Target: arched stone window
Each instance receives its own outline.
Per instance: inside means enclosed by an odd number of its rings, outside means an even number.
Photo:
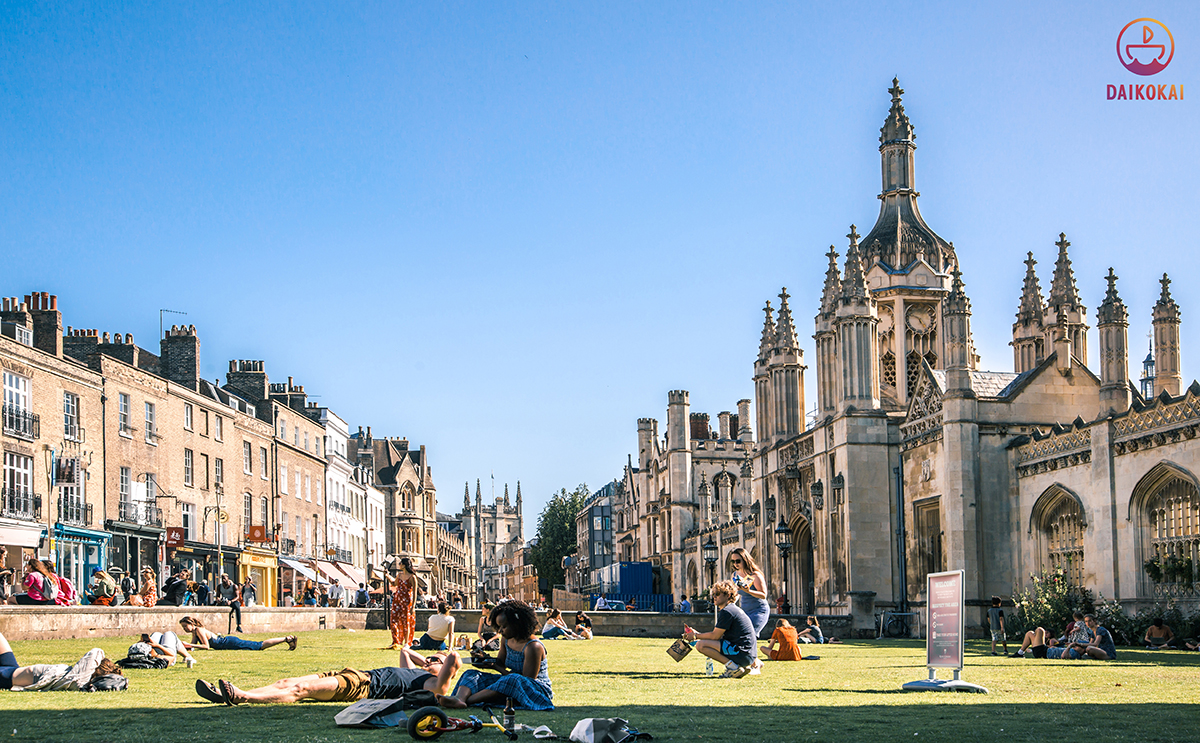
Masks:
[[[1135,522],[1140,544],[1139,574],[1142,595],[1155,597],[1189,595],[1194,591],[1193,584],[1197,579],[1197,567],[1200,562],[1200,488],[1190,472],[1169,462],[1161,462],[1149,471],[1134,489],[1130,504],[1129,518]],[[1157,556],[1159,565],[1157,575],[1145,569],[1145,564]]]
[[[1057,483],[1048,489],[1035,502],[1030,521],[1030,531],[1036,533],[1041,570],[1049,571],[1061,569],[1072,585],[1080,586],[1084,584],[1085,569],[1084,535],[1087,525],[1085,513],[1080,499],[1075,493]]]

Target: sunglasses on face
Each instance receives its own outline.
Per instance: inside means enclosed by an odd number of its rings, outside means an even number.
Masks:
[[[737,565],[741,565],[743,561],[739,560],[736,559],[732,561],[732,564]]]

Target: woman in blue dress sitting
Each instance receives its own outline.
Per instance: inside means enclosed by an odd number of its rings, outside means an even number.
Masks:
[[[536,614],[528,604],[518,601],[507,601],[492,609],[489,620],[504,639],[496,658],[489,664],[492,669],[501,671],[500,675],[470,669],[463,673],[455,689],[454,695],[469,705],[503,702],[504,698],[512,698],[515,707],[538,711],[553,710],[552,691],[545,646],[533,636],[538,626]]]

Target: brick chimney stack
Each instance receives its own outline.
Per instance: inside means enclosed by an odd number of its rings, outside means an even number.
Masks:
[[[33,343],[34,347],[59,358],[63,357],[63,327],[61,314],[57,308],[57,297],[46,292],[34,293],[25,297],[25,301],[33,320]]]
[[[231,360],[226,378],[225,388],[252,404],[257,405],[268,398],[268,378],[265,372],[265,363],[260,360]]]
[[[182,326],[173,325],[160,341],[160,363],[161,375],[170,381],[198,391],[200,378],[199,340],[194,325]]]

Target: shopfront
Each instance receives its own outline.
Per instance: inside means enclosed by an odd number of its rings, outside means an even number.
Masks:
[[[244,583],[248,576],[253,576],[257,592],[257,604],[264,606],[278,606],[277,590],[279,570],[278,560],[274,552],[266,549],[255,547],[246,547],[240,555],[238,581]]]
[[[149,567],[154,570],[157,576],[161,573],[165,557],[165,549],[162,542],[165,530],[161,528],[147,525],[139,525],[109,520],[106,524],[111,537],[108,550],[109,566],[115,567],[137,579],[143,567]]]
[[[53,529],[49,547],[49,555],[59,575],[70,579],[76,588],[82,601],[86,602],[84,589],[91,581],[91,574],[94,569],[107,569],[109,565],[108,558],[110,535],[105,532],[57,524]]]
[[[233,580],[238,580],[241,549],[234,547],[222,546],[219,553],[220,567],[218,569],[218,550],[215,545],[185,540],[179,547],[168,549],[169,554],[170,572],[174,573],[181,569],[188,569],[195,581],[206,580],[211,588],[215,588],[222,572],[228,573]]]

